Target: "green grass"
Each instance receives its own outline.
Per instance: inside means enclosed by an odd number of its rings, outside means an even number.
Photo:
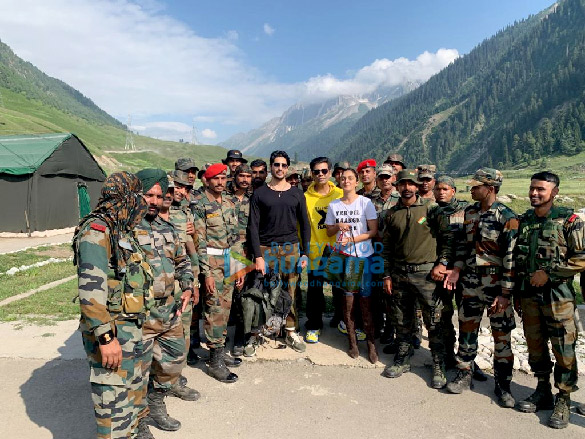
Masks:
[[[30,323],[43,324],[50,324],[55,321],[70,320],[79,317],[79,302],[73,303],[72,300],[77,294],[77,278],[63,284],[48,290],[37,293],[30,297],[13,302],[0,308],[0,321],[22,321]]]
[[[70,261],[51,264],[41,267],[37,267],[21,272],[19,272],[12,276],[6,275],[0,276],[0,300],[32,290],[51,282],[65,278],[72,275],[76,274],[76,269]]]
[[[63,244],[56,246],[45,246],[13,253],[5,254],[0,254],[0,273],[4,273],[12,267],[19,267],[25,265],[30,265],[50,259],[52,257],[59,258],[72,257],[72,252],[70,244]]]

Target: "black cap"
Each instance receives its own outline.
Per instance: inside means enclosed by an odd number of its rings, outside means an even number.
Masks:
[[[245,159],[244,159],[242,154],[241,151],[237,150],[229,150],[227,154],[226,159],[221,161],[223,164],[227,164],[227,161],[231,159],[235,159],[240,160],[243,164],[249,162]]]

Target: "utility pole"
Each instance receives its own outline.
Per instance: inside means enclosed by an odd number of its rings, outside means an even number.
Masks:
[[[192,125],[191,138],[191,144],[196,145],[200,144],[199,143],[197,137],[197,129],[194,123],[194,121]]]
[[[128,117],[126,133],[126,140],[124,149],[126,150],[130,150],[134,151],[136,150],[135,143],[134,145],[133,133],[131,129],[132,123],[132,118],[130,113]]]

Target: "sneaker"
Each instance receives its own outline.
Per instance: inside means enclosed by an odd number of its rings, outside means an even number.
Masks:
[[[246,357],[252,357],[256,355],[256,343],[250,342],[244,347],[243,354]]]
[[[307,330],[305,337],[305,341],[308,343],[317,343],[319,342],[319,338],[321,331],[319,330]]]
[[[356,332],[356,337],[357,341],[365,341],[366,339],[366,335],[364,331],[360,329],[356,329],[355,334]]]
[[[339,321],[339,322],[337,326],[338,331],[342,333],[343,334],[347,335],[347,329],[345,324],[344,321]]]
[[[291,330],[291,331],[287,330],[286,339],[286,345],[290,347],[294,350],[301,353],[306,350],[306,345],[301,338],[297,332]]]

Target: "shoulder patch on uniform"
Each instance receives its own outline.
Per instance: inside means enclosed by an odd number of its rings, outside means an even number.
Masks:
[[[90,225],[90,228],[94,230],[95,230],[106,233],[105,232],[107,228],[106,225],[101,224],[94,222],[93,221]]]
[[[570,216],[567,221],[570,223],[574,222],[578,217],[578,215],[576,214],[574,214]]]
[[[146,230],[138,230],[134,229],[136,230],[134,231],[136,235],[147,235],[150,233]]]
[[[206,214],[206,218],[212,218],[221,216],[221,213],[217,212],[214,213]]]

